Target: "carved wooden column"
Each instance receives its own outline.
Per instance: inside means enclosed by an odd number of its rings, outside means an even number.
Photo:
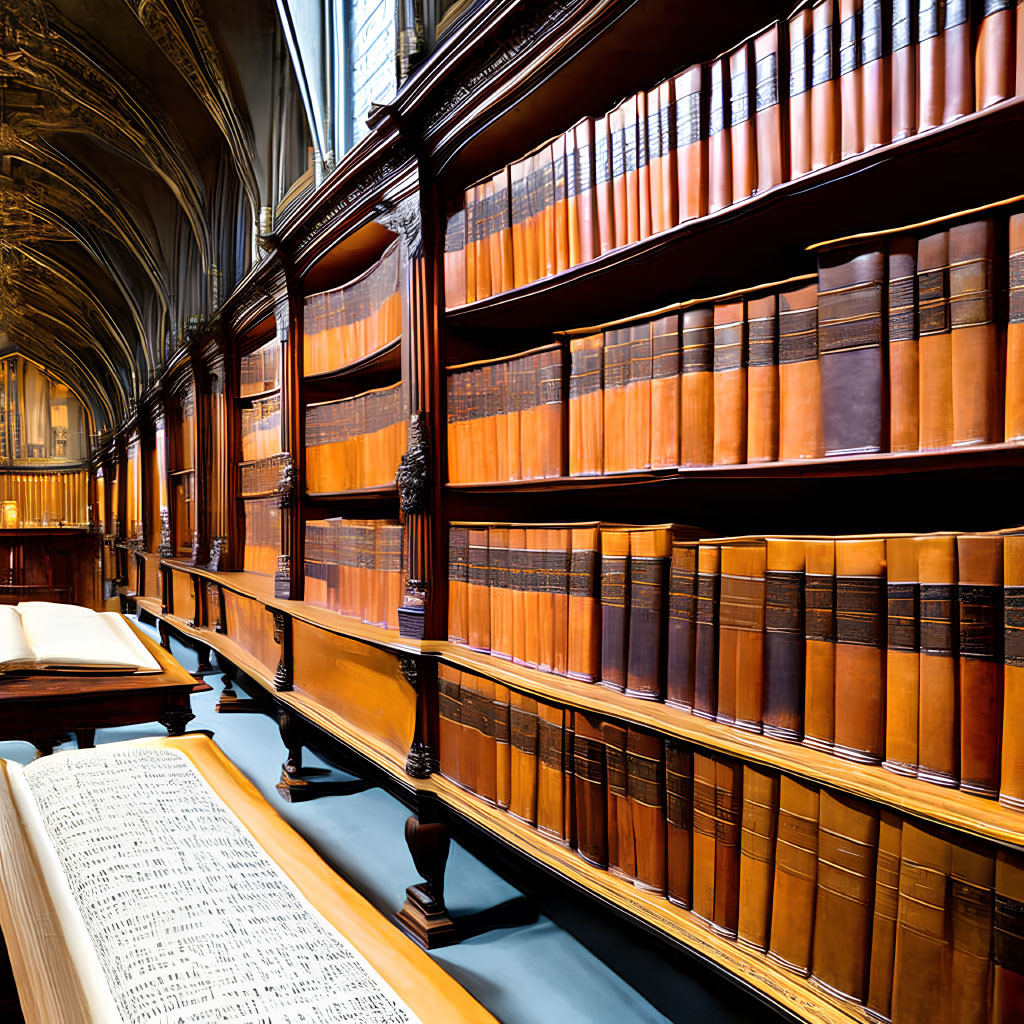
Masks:
[[[295,568],[301,565],[303,541],[298,496],[298,480],[302,480],[303,431],[300,402],[301,363],[303,321],[303,303],[296,284],[290,276],[282,273],[275,301],[275,319],[277,336],[282,346],[281,358],[282,450],[284,454],[280,490],[282,549],[274,579],[274,593],[277,598],[296,599],[301,597],[301,573]]]
[[[196,366],[197,398],[196,518],[200,553],[205,551],[204,562],[213,572],[221,569],[228,549],[229,467],[231,449],[228,442],[228,418],[226,388],[227,368],[224,350],[224,334],[219,330],[211,336]]]

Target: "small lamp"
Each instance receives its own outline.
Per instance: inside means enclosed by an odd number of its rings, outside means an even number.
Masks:
[[[19,523],[17,502],[13,500],[6,500],[2,502],[2,522],[3,528],[16,529]]]

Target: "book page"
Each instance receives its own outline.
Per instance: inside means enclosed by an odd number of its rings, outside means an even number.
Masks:
[[[6,663],[20,663],[33,660],[34,654],[25,634],[20,615],[13,605],[0,605],[0,666]]]
[[[68,617],[61,616],[58,609],[62,606],[26,609],[21,616],[25,636],[40,666],[81,666],[129,671],[160,672],[160,665],[120,614],[114,612],[92,613],[88,616],[73,614]]]
[[[256,1020],[281,1024],[418,1024],[418,1019],[367,961],[313,908],[182,753],[170,749],[102,747],[41,757],[23,771],[84,921],[124,1024],[247,1024]]]

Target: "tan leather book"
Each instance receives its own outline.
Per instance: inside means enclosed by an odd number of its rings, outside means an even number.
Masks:
[[[443,264],[445,303],[447,308],[453,308],[466,303],[465,212],[464,208],[456,211],[448,217],[446,227]],[[319,366],[312,360],[305,358],[304,363],[307,374],[319,372]]]
[[[460,673],[459,688],[460,721],[459,738],[459,784],[474,794],[481,795],[481,774],[483,767],[483,743],[480,701],[476,686],[477,678],[473,673],[464,671]]]
[[[945,104],[945,75],[946,65],[944,45],[944,16],[945,0],[919,0],[917,15],[917,130],[921,131],[943,124]]]
[[[509,169],[505,167],[494,175],[491,182],[492,228],[489,238],[490,250],[491,294],[497,294],[514,288],[513,246],[512,248]]]
[[[491,527],[488,531],[488,586],[490,597],[490,652],[493,656],[511,661],[513,638],[513,616],[509,566],[509,530],[504,527]]]
[[[760,732],[763,684],[763,661],[766,547],[763,541],[743,544],[722,544],[719,625],[719,655],[717,720],[753,732]]]
[[[912,235],[901,235],[890,239],[888,247],[889,419],[889,449],[894,452],[917,450],[919,442],[919,350],[917,316],[917,241]]]
[[[799,539],[767,538],[765,544],[765,605],[763,730],[766,735],[797,743],[803,738],[804,682],[806,657],[804,600],[806,583],[805,570],[805,541]]]
[[[1005,396],[1005,419],[1004,436],[1007,442],[1024,438],[1024,212],[1009,217],[1009,303],[1006,339]],[[1018,22],[1024,27],[1024,16]]]
[[[630,327],[630,348],[629,377],[625,390],[625,421],[627,425],[626,449],[625,460],[627,469],[650,469],[651,431],[652,422],[651,403],[652,354],[651,321],[645,321]]]
[[[754,104],[752,67],[753,59],[752,45],[745,41],[730,53],[728,61],[730,81],[729,92],[729,116],[732,158],[732,202],[737,202],[752,195],[758,188],[757,148],[755,138]]]
[[[630,588],[626,684],[626,695],[645,700],[662,700],[665,694],[666,662],[666,628],[668,608],[668,589],[673,534],[670,528],[658,529],[634,529],[629,535],[630,554],[629,563]]]
[[[673,79],[669,78],[647,93],[646,101],[647,109],[646,137],[648,154],[651,219],[651,233],[656,234],[673,227],[678,221],[678,182],[676,160],[676,149],[673,143],[675,110]]]
[[[527,588],[529,584],[530,571],[527,563],[526,532],[524,528],[512,527],[509,531],[509,569],[513,623],[513,636],[512,659],[515,664],[526,665],[527,635]]]
[[[512,251],[513,285],[517,288],[529,283],[530,263],[526,249],[530,243],[528,236],[530,228],[529,222],[530,214],[527,196],[530,158],[525,157],[509,165],[510,211],[510,232]]]
[[[490,598],[488,590],[488,534],[487,527],[468,529],[467,616],[467,630],[468,646],[472,649],[486,652],[490,650]]]
[[[630,597],[630,530],[602,529],[601,534],[601,569],[600,590],[602,619],[601,624],[601,685],[621,691],[625,691],[628,659],[630,611],[629,605]]]
[[[804,976],[810,974],[814,923],[818,860],[818,831],[819,797],[817,788],[784,775],[780,778],[778,826],[773,887],[772,917],[768,957],[788,970]]]
[[[784,43],[779,22],[774,22],[752,40],[754,71],[753,113],[756,142],[757,189],[760,194],[788,179],[787,160],[788,154],[782,127],[783,96],[780,79],[780,44]]]
[[[788,120],[790,174],[794,179],[811,171],[812,122],[811,107],[811,86],[813,27],[812,23],[811,0],[804,0],[790,16],[788,26],[789,54]]]
[[[692,852],[693,862],[692,889],[692,911],[694,915],[709,924],[713,921],[715,905],[716,825],[715,811],[716,803],[716,765],[715,758],[695,750],[693,754]]]
[[[622,124],[622,150],[625,206],[624,215],[625,233],[620,240],[618,232],[618,212],[616,216],[616,240],[618,245],[635,243],[641,236],[641,217],[640,209],[643,202],[640,192],[642,148],[640,142],[640,124],[646,120],[646,93],[626,98],[620,105]],[[649,184],[646,199],[649,219]]]
[[[571,627],[568,631],[568,652],[566,674],[572,678],[594,683],[599,678],[601,669],[601,606],[599,592],[600,529],[596,526],[582,526],[571,529],[571,544],[568,592],[568,614]]]
[[[677,313],[654,320],[651,325],[652,363],[650,389],[650,467],[655,468],[668,468],[678,466],[680,461],[680,349],[679,318]]]
[[[680,403],[680,466],[710,465],[713,459],[714,421],[713,359],[714,353],[713,306],[689,308],[682,313]],[[1022,375],[1022,393],[1024,393],[1024,331],[1022,331],[1021,357]],[[1024,395],[1022,397],[1022,433],[1024,433]]]
[[[746,462],[747,408],[747,390],[745,300],[741,298],[737,301],[716,303],[714,309],[714,418],[713,463],[717,465],[742,463]]]
[[[677,189],[677,220],[673,223],[680,223],[705,215],[708,210],[708,130],[703,65],[694,65],[672,79],[674,98]]]
[[[664,740],[665,750],[666,826],[667,896],[671,902],[688,910],[691,905],[693,857],[693,752],[681,742],[667,736]]]
[[[631,237],[630,212],[637,213],[636,198],[631,202],[628,194],[631,186],[635,191],[636,185],[635,162],[631,174],[627,174],[627,151],[632,143],[632,155],[635,161],[635,105],[631,113],[628,109],[629,101],[625,101],[607,114],[608,120],[609,148],[610,155],[613,234],[613,243],[616,248],[629,244]],[[632,130],[627,133],[627,119],[632,112]]]
[[[618,473],[630,469],[627,447],[631,431],[630,425],[626,417],[626,399],[630,373],[630,363],[632,352],[632,336],[629,327],[605,331],[603,374],[604,473]]]
[[[494,188],[491,179],[479,183],[475,186],[476,198],[474,209],[476,221],[474,235],[474,246],[476,283],[475,294],[477,300],[489,297],[492,293],[492,275],[491,271],[493,220],[493,198]],[[344,361],[348,361],[351,353],[347,353]]]
[[[508,809],[511,798],[511,746],[510,723],[510,692],[508,687],[495,682],[492,715],[496,757],[495,790],[497,807]]]
[[[572,159],[567,166],[568,180],[567,184],[569,239],[569,261],[571,267],[592,260],[600,252],[597,234],[597,214],[596,210],[594,132],[593,120],[588,117],[583,119],[572,129],[574,144]],[[567,147],[567,162],[570,155]]]
[[[566,140],[564,135],[559,135],[552,140],[551,147],[552,173],[552,203],[551,212],[554,247],[554,258],[553,273],[560,273],[570,266],[570,258],[568,232],[568,204],[566,158]]]
[[[821,367],[818,355],[817,322],[817,284],[781,289],[778,298],[778,320],[779,342],[778,352],[779,404],[779,458],[783,460],[805,458],[821,458],[824,453],[821,377]]]
[[[472,733],[474,739],[469,749],[475,753],[476,761],[473,771],[475,779],[474,792],[489,803],[497,804],[497,752],[494,713],[495,682],[487,677],[463,672],[463,687],[468,677],[471,681],[469,702],[463,697],[463,730]]]
[[[599,333],[570,340],[570,372],[568,410],[569,420],[569,472],[571,476],[601,474],[603,470],[603,447],[604,443],[602,378],[603,368],[604,334]]]
[[[978,27],[975,55],[975,109],[981,110],[1014,94],[1015,36],[1015,9],[1017,5],[1013,0],[988,0],[983,7],[982,18]]]
[[[996,853],[995,902],[993,924],[993,949],[994,971],[992,1014],[993,1024],[1010,1024],[1024,1017],[1024,860],[1018,852],[1000,848]]]
[[[611,115],[607,114],[602,117],[593,119],[594,159],[594,182],[596,229],[598,248],[597,254],[603,254],[615,248],[614,202],[612,184],[612,153],[610,119]]]
[[[917,129],[917,0],[892,0],[892,12],[890,44],[891,52],[892,140],[897,141],[916,133]]]
[[[603,722],[601,729],[605,747],[607,782],[608,870],[619,877],[634,881],[636,876],[635,846],[631,811],[628,798],[628,773],[626,757],[627,729],[613,722]]]
[[[549,479],[562,476],[564,472],[563,445],[563,353],[560,346],[544,348],[537,353],[539,364],[538,376],[539,398],[537,413],[537,423],[539,428],[538,445],[540,457],[539,476]]]
[[[697,596],[697,560],[698,544],[674,540],[672,546],[668,606],[666,691],[665,704],[688,711],[693,709],[695,676]]]
[[[702,544],[698,546],[697,567],[695,659],[693,705],[693,714],[706,719],[715,719],[718,711],[718,635],[720,576],[720,547],[716,544]]]
[[[900,775],[917,776],[919,761],[918,737],[919,733],[920,677],[919,608],[920,586],[919,563],[919,539],[910,537],[891,537],[886,539],[887,605],[886,702],[885,768]]]
[[[1019,726],[1024,710],[1024,536],[1005,536],[1003,542],[1003,710],[1001,769],[999,801],[1007,806],[1024,810],[1024,736]]]
[[[818,0],[812,7],[811,123],[812,127],[812,170],[828,166],[838,161],[840,157],[839,94],[836,78],[835,0]]]
[[[898,902],[902,821],[896,813],[883,808],[879,811],[879,832],[876,865],[867,995],[864,1007],[873,1018],[890,1020]]]
[[[891,139],[891,116],[892,108],[889,39],[889,5],[883,0],[863,0],[860,45],[863,122],[863,150],[870,150],[889,143]]]
[[[549,566],[547,577],[547,586],[551,593],[552,669],[553,673],[566,676],[568,669],[569,627],[569,595],[572,531],[564,528],[547,530]]]
[[[862,0],[838,0],[838,77],[840,116],[840,153],[843,160],[864,150],[864,120],[861,48],[861,28],[863,16]]]
[[[765,952],[769,943],[778,805],[779,779],[774,773],[744,764],[742,785],[743,803],[740,846],[740,898],[737,941],[743,946]]]
[[[553,275],[556,264],[554,214],[554,172],[552,148],[550,144],[544,144],[533,155],[534,166],[533,185],[530,192],[531,221],[537,245],[537,279]]]
[[[477,261],[478,241],[477,236],[479,229],[477,221],[477,201],[478,191],[476,186],[471,186],[465,190],[465,216],[466,220],[465,233],[466,303],[474,302],[477,298]]]
[[[730,80],[729,57],[725,56],[710,63],[708,72],[710,83],[709,95],[710,99],[708,127],[708,212],[713,213],[731,204],[733,200],[732,165],[732,144],[729,88]]]
[[[543,593],[546,580],[546,548],[543,529],[525,529],[525,573],[524,577],[525,591],[524,609],[525,623],[524,637],[525,643],[523,655],[525,664],[529,667],[540,669],[546,646],[550,639],[550,633],[541,629]]]
[[[953,443],[953,358],[949,311],[949,231],[941,231],[919,239],[918,256],[919,382],[920,449],[927,450],[947,447]]]
[[[879,828],[879,812],[877,807],[844,794],[821,790],[819,801],[818,862],[813,954],[813,979],[826,990],[842,998],[863,1002],[868,991],[872,913]]]
[[[648,119],[647,92],[642,90],[634,98],[636,109],[636,161],[638,216],[638,240],[650,237],[652,216],[651,207],[650,155],[649,151],[647,129]]]
[[[711,925],[713,930],[728,937],[736,938],[738,927],[740,893],[739,862],[739,846],[742,812],[742,792],[743,776],[741,763],[725,757],[716,758],[715,775],[716,784],[715,803],[715,872],[714,911]]]
[[[536,825],[539,832],[560,843],[565,843],[564,773],[566,769],[566,759],[564,717],[567,712],[562,708],[538,700],[537,810]]]
[[[779,458],[779,380],[778,357],[778,306],[776,294],[772,294],[748,300],[747,309],[747,461],[751,463],[775,461]]]
[[[443,662],[438,664],[438,723],[439,766],[442,775],[456,784],[461,784],[460,754],[462,745],[461,738],[461,671]]]
[[[995,851],[990,845],[972,842],[965,837],[959,837],[952,849],[951,867],[952,927],[952,959],[949,983],[951,1002],[951,1019],[962,1024],[988,1024],[991,1018],[993,967],[992,956],[994,887],[995,879]]]
[[[468,529],[454,526],[449,529],[449,594],[448,617],[448,638],[451,643],[468,644]]]
[[[838,756],[865,763],[881,763],[885,752],[885,633],[886,623],[885,580],[885,541],[881,539],[840,539],[835,542],[836,576],[835,718],[835,740],[833,751]]]
[[[664,741],[659,735],[631,726],[627,730],[627,747],[626,751],[628,804],[631,816],[635,851],[635,883],[638,888],[665,896],[667,880],[667,859],[665,805],[665,762]]]
[[[539,724],[537,701],[533,698],[512,689],[510,693],[510,767],[511,775],[509,813],[520,820],[532,825],[537,822],[537,799]]]
[[[573,758],[575,785],[574,796],[575,829],[578,852],[583,859],[597,867],[606,868],[608,863],[607,802],[606,756],[599,716],[576,710],[572,712],[574,733]]]
[[[945,0],[944,9],[943,51],[945,59],[943,124],[974,112],[974,51],[970,0]]]

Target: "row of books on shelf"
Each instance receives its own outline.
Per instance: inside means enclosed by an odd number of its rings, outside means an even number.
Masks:
[[[1016,5],[1007,0],[978,4],[940,0],[806,0],[786,22],[776,22],[709,63],[693,66],[650,89],[628,97],[603,117],[587,117],[555,139],[466,190],[462,207],[449,218],[445,246],[445,295],[448,308],[481,299],[538,280],[855,155],[941,125],[1019,93],[1024,76],[1024,47],[1017,45]]]
[[[240,358],[240,381],[239,396],[245,397],[271,390],[280,386],[280,359],[281,347],[276,337]]]
[[[540,671],[601,685],[638,699],[658,701],[727,726],[817,748],[840,757],[991,798],[1024,809],[1024,744],[1015,725],[1024,711],[1024,618],[1024,530],[1005,533],[686,539],[686,528],[583,524],[543,529],[478,524],[451,528],[449,575],[449,641]]]
[[[391,244],[381,258],[358,278],[338,288],[308,296],[305,301],[304,314],[303,370],[306,376],[334,371],[374,353],[400,337],[402,330],[399,247],[397,241]]]
[[[241,497],[255,497],[280,491],[287,471],[290,465],[290,458],[284,454],[279,454],[272,457],[245,464],[240,467]]]
[[[447,443],[449,480],[454,483],[506,480],[525,480],[559,477],[563,470],[563,353],[561,345],[550,345],[511,357],[449,367],[447,382]]]
[[[871,1017],[903,1024],[1014,1022],[1024,1013],[1024,860],[1019,852],[970,838],[800,779],[722,756],[611,719],[546,703],[473,673],[443,664],[439,667],[439,767],[444,776],[561,845],[575,849],[584,860],[679,908],[710,929],[789,972],[809,978],[826,992],[867,1009]]]
[[[305,428],[306,488],[310,493],[330,493],[392,484],[401,456],[406,452],[408,431],[406,393],[400,382],[391,386],[366,392],[348,399],[309,404],[306,409]]]
[[[244,500],[244,541],[243,570],[271,576],[278,570],[278,560],[282,552],[282,523],[280,497],[274,497]]]
[[[570,476],[689,466],[755,463],[864,453],[925,451],[1024,439],[1024,280],[1019,272],[1024,256],[1024,214],[993,214],[827,246],[820,252],[818,274],[705,301],[691,301],[663,315],[569,336],[568,469]],[[523,444],[523,407],[537,398],[516,371],[525,354],[448,372],[448,415],[450,479],[461,482],[516,480],[515,454]],[[529,431],[529,444],[550,453],[552,465],[562,465],[562,412],[545,406],[545,417]],[[560,381],[550,385],[549,402],[561,401]],[[562,356],[550,355],[554,382]]]
[[[305,525],[304,570],[304,598],[306,602],[358,619],[365,623],[393,629],[398,627],[397,613],[403,599],[403,529],[400,523],[388,520],[331,519],[309,520]]]
[[[241,409],[242,457],[245,462],[268,458],[281,452],[282,406],[280,393],[261,399],[255,399],[250,407]]]

